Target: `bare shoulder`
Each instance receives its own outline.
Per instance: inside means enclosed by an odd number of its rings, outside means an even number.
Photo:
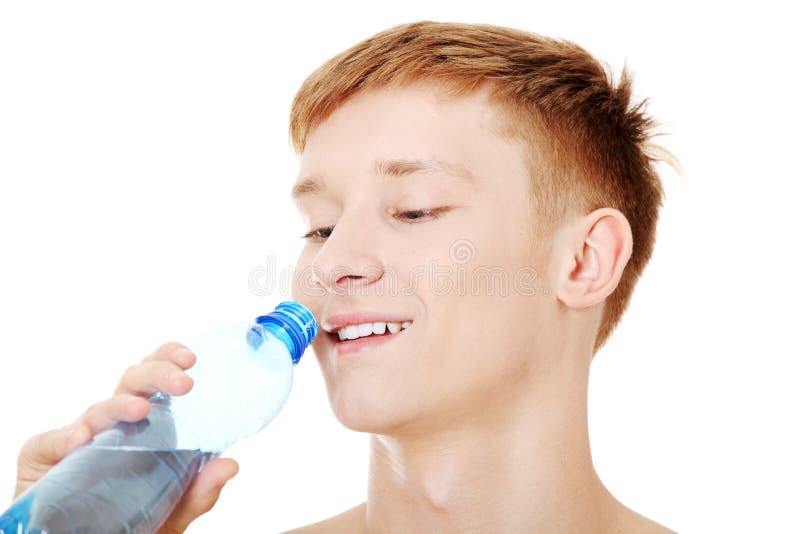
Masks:
[[[315,523],[311,524],[284,532],[283,534],[357,534],[365,531],[366,503],[362,503],[354,507],[339,514]]]

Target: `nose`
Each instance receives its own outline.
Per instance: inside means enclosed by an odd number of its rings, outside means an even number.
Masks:
[[[356,221],[345,221],[342,216],[314,258],[311,265],[312,277],[329,293],[341,293],[350,290],[367,288],[381,279],[384,275],[384,266],[379,256],[378,247],[369,236],[370,232],[364,230],[370,226]]]

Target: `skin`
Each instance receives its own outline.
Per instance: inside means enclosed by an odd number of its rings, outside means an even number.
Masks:
[[[566,218],[547,244],[535,239],[536,217],[528,205],[529,184],[520,144],[496,135],[499,117],[482,92],[451,100],[429,84],[365,91],[348,100],[310,134],[301,161],[298,183],[313,175],[321,189],[299,195],[296,202],[310,229],[335,226],[310,238],[299,257],[292,292],[322,323],[332,314],[367,310],[401,315],[414,321],[398,338],[364,352],[343,356],[334,354],[332,337],[320,332],[313,344],[334,414],[349,429],[372,433],[367,501],[326,520],[290,531],[295,533],[426,532],[672,532],[623,506],[605,488],[593,468],[588,439],[587,395],[592,349],[605,298],[615,289],[632,250],[631,228],[622,213],[608,207]],[[73,426],[31,438],[20,457],[20,491],[37,479],[64,454],[69,440],[82,441],[118,420],[136,420],[146,416],[146,394],[166,386],[179,395],[191,387],[189,376],[166,378],[170,372],[190,367],[193,357],[181,344],[167,344],[124,376],[113,398],[90,409]],[[239,469],[232,459],[218,459],[206,466],[162,532],[181,532],[192,520],[212,507],[222,486]],[[443,169],[388,177],[374,174],[375,161],[399,159],[447,162]],[[509,281],[505,290],[477,276],[483,268]]]
[[[312,272],[316,277],[295,277],[292,297],[306,305],[323,322],[330,314],[369,309],[413,318],[413,325],[396,339],[356,355],[336,356],[331,336],[318,336],[313,345],[336,417],[348,428],[372,434],[367,502],[337,516],[291,532],[670,532],[619,503],[605,488],[593,468],[588,439],[587,392],[592,349],[605,298],[615,289],[633,248],[629,223],[619,211],[605,208],[566,219],[547,245],[535,239],[536,218],[528,203],[529,180],[520,144],[497,135],[500,118],[483,91],[461,98],[448,98],[433,86],[421,85],[366,91],[350,99],[310,134],[301,161],[298,183],[313,175],[322,190],[300,195],[296,202],[310,229],[327,228],[308,241],[297,263],[297,273]],[[459,179],[441,171],[421,172],[401,177],[375,175],[375,161],[399,159],[447,162]],[[460,271],[468,282],[462,290],[443,291],[444,282],[414,275],[416,269],[436,263],[455,289]],[[508,291],[469,283],[487,266],[507,275]],[[514,274],[534,266],[537,277],[526,286],[513,284]],[[445,207],[437,217],[430,212],[408,214],[410,210]],[[468,242],[468,261],[451,248]]]
[[[186,394],[192,387],[192,379],[184,371],[194,365],[196,357],[188,348],[178,342],[168,342],[125,372],[111,397],[90,407],[70,425],[33,436],[23,445],[18,459],[17,480],[14,499],[36,482],[71,451],[90,440],[94,435],[113,426],[120,421],[134,422],[145,418],[150,410],[150,404],[146,397],[158,390],[174,396]],[[238,472],[238,463],[230,458],[218,458],[209,462],[199,474],[165,523],[159,530],[159,534],[183,533],[192,521],[212,508],[218,499],[223,486]]]

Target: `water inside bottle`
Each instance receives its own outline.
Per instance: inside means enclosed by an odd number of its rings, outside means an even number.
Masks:
[[[197,472],[217,454],[185,450],[149,450],[137,448],[86,446],[75,451],[71,456],[72,461],[56,465],[50,474],[17,499],[13,506],[0,519],[0,534],[44,533],[48,534],[110,532],[130,533],[154,531],[159,525],[153,524],[154,518],[165,517],[176,503]],[[146,496],[148,504],[142,509],[142,496]],[[44,503],[60,503],[36,505],[39,499]]]

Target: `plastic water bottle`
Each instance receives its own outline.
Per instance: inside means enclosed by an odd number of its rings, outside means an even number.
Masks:
[[[286,401],[292,385],[293,367],[317,333],[317,325],[312,314],[297,302],[283,302],[272,312],[249,323],[233,323],[215,329],[189,347],[197,356],[195,365],[186,372],[195,380],[192,390],[186,395],[173,397],[157,392],[150,396],[151,410],[146,419],[135,423],[122,422],[94,437],[92,441],[71,453],[17,499],[0,518],[0,534],[47,533],[153,533],[163,524],[194,478],[204,465],[237,440],[255,434],[275,417]]]

